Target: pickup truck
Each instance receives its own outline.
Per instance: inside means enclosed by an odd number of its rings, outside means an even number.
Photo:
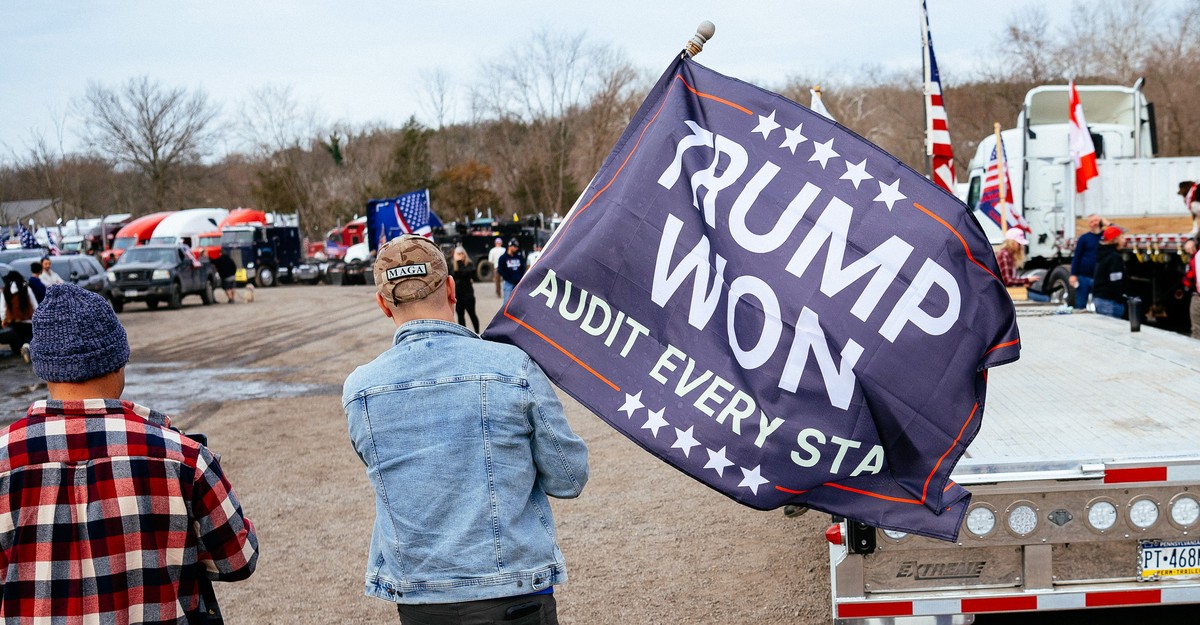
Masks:
[[[121,312],[126,301],[144,301],[150,309],[156,308],[160,301],[166,301],[169,308],[176,309],[181,308],[183,296],[194,294],[199,295],[204,305],[213,304],[213,293],[219,279],[209,263],[198,261],[186,245],[173,245],[151,244],[127,250],[107,272],[110,298],[115,311]]]

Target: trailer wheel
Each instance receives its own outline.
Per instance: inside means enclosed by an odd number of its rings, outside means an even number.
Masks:
[[[159,303],[157,299],[153,298],[147,298],[146,301],[147,308],[151,310],[155,310],[158,306]]]
[[[1050,303],[1057,305],[1065,305],[1073,306],[1075,301],[1075,289],[1069,284],[1070,270],[1068,265],[1060,265],[1051,269],[1043,279],[1042,292],[1050,297]]]
[[[476,277],[479,282],[490,282],[492,279],[494,268],[490,262],[486,260],[482,260],[477,264],[476,271]]]

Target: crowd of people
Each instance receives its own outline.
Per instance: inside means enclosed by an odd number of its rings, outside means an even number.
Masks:
[[[1127,309],[1129,294],[1125,262],[1121,252],[1125,245],[1125,231],[1116,224],[1108,222],[1095,213],[1087,217],[1088,230],[1075,238],[1068,283],[1074,291],[1073,308],[1080,310],[1087,309],[1090,304],[1095,313],[1124,319],[1132,312]],[[1188,299],[1192,338],[1200,338],[1200,293],[1198,289],[1196,266],[1197,238],[1200,234],[1200,185],[1192,181],[1180,182],[1179,193],[1193,219],[1194,229],[1180,246],[1187,267],[1181,286]],[[1029,244],[1023,229],[1015,227],[1006,230],[1005,239],[996,252],[1001,281],[1008,287],[1030,287],[1041,281],[1041,277],[1024,277],[1017,274],[1024,264],[1024,249]],[[1049,297],[1044,293],[1031,289],[1028,295],[1031,300],[1049,301]]]

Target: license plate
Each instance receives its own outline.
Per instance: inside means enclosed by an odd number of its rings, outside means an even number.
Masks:
[[[247,279],[246,269],[237,269],[235,276],[235,280],[239,282],[245,282]]]
[[[1138,549],[1139,565],[1139,579],[1146,580],[1168,577],[1200,576],[1200,541],[1189,541],[1171,542],[1155,540],[1141,542]]]
[[[137,297],[138,293],[138,291],[133,289],[129,289],[124,292],[125,297],[130,298]]]

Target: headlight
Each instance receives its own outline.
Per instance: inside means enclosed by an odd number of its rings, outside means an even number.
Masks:
[[[113,271],[107,271],[106,274],[108,280],[112,282],[116,282],[117,281],[117,277],[115,272]]]
[[[163,270],[155,270],[152,275],[152,280],[167,280],[171,278],[171,274],[169,270]]]
[[[1101,500],[1094,503],[1087,509],[1087,520],[1089,525],[1093,528],[1100,531],[1106,531],[1112,528],[1115,524],[1117,517],[1117,511],[1115,505],[1110,502]]]
[[[1007,523],[1010,530],[1015,534],[1019,536],[1025,536],[1031,533],[1036,529],[1038,522],[1037,514],[1032,505],[1026,504],[1020,504],[1010,509],[1008,513]]]
[[[883,529],[883,534],[890,539],[896,541],[902,540],[908,536],[908,533],[886,529]]]
[[[996,522],[995,513],[990,508],[982,506],[976,506],[967,515],[965,523],[969,532],[979,537],[983,537],[989,534],[994,530]]]
[[[1157,505],[1154,501],[1147,499],[1139,499],[1132,504],[1129,511],[1130,522],[1136,527],[1140,529],[1147,529],[1153,526],[1157,523],[1159,515],[1159,510]]]
[[[254,262],[246,262],[245,267],[248,269],[253,269],[254,265]]]
[[[1170,505],[1170,515],[1173,522],[1182,527],[1186,527],[1195,523],[1200,517],[1200,503],[1194,498],[1188,495],[1184,495],[1176,498]]]

